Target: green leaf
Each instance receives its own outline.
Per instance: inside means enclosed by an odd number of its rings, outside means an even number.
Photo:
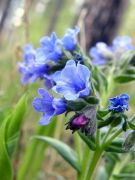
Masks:
[[[14,135],[15,137],[16,132],[17,134],[20,129],[22,125],[23,120],[26,110],[26,106],[27,96],[28,95],[24,94],[19,101],[16,106],[12,114],[12,117],[9,123],[8,124],[7,135],[7,139],[12,138]]]
[[[129,127],[133,130],[135,130],[135,125],[133,123],[129,122],[128,123]]]
[[[123,72],[126,74],[135,74],[135,67],[131,67],[133,66],[129,67]]]
[[[123,54],[121,59],[120,62],[120,68],[123,69],[127,67],[127,66],[134,56],[134,51],[127,51],[127,52]]]
[[[114,80],[119,83],[127,83],[131,81],[135,80],[135,73],[134,75],[128,74],[120,74],[122,75],[115,76]]]
[[[81,99],[79,99],[75,101],[68,101],[67,104],[68,111],[79,111],[85,107],[86,105],[87,107],[87,102],[80,98]]]
[[[83,134],[83,133],[80,132],[78,133],[81,138],[88,146],[91,150],[95,151],[96,148],[95,143],[96,142],[94,142],[92,137],[88,137]]]
[[[127,173],[124,173],[120,174],[113,174],[113,177],[115,177],[115,179],[122,179],[120,180],[126,179],[124,180],[128,179],[133,180],[135,179],[135,175],[130,173],[129,174]]]
[[[3,120],[1,125],[0,128],[0,143],[1,141],[0,150],[0,179],[5,180],[11,180],[12,178],[12,169],[11,160],[11,156],[13,153],[16,146],[16,144],[21,126],[24,113],[25,113],[25,108],[26,96],[23,96],[18,103],[14,111],[13,111]]]
[[[127,153],[127,151],[122,148],[117,147],[112,145],[109,146],[109,147],[105,149],[106,152],[110,152],[121,153]]]
[[[111,112],[107,109],[108,110],[100,110],[96,112],[102,117],[104,117],[110,113]]]
[[[6,144],[6,131],[8,122],[11,118],[11,116],[10,116],[5,119],[4,120],[1,126],[0,127],[0,144],[1,142],[0,147],[0,179],[5,180],[11,180],[12,178],[12,168],[10,158],[8,152],[8,150]]]
[[[108,152],[123,153],[127,153],[129,151],[126,151],[123,147],[124,139],[120,138],[115,138],[117,139],[113,141],[109,146],[110,147],[108,147],[104,150]]]
[[[84,99],[90,104],[94,105],[95,104],[99,104],[99,99],[97,97],[93,96],[90,96]]]
[[[54,148],[68,163],[78,172],[80,172],[81,169],[80,168],[79,162],[78,161],[77,156],[74,150],[72,150],[69,146],[62,142],[56,139],[44,136],[35,136],[33,137],[44,142],[46,142]]]
[[[116,119],[115,116],[110,116],[110,117],[103,121],[99,121],[98,124],[98,128],[101,128],[106,126],[110,124]]]
[[[94,81],[92,80],[94,82],[96,90],[100,92],[102,92],[104,89],[106,91],[108,88],[108,82],[106,77],[104,73],[103,73],[101,69],[100,69],[96,66],[95,66],[92,72]]]

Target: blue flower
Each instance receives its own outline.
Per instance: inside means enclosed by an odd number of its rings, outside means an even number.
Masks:
[[[64,113],[66,110],[66,102],[62,99],[57,99],[52,96],[45,90],[41,88],[41,89],[38,90],[38,94],[42,97],[38,97],[34,99],[32,104],[36,111],[44,113],[43,114],[43,115],[39,121],[39,124],[42,125],[46,125],[50,123],[51,118],[57,115]]]
[[[95,45],[97,46],[92,47],[89,52],[90,55],[92,59],[93,64],[98,65],[103,65],[107,63],[110,58],[112,58],[113,55],[112,52],[111,48],[104,43],[102,42],[100,42]]]
[[[38,62],[38,59],[36,57],[37,53],[36,50],[34,50],[31,44],[27,44],[24,48],[24,61],[19,63],[19,71],[22,75],[22,79],[21,80],[23,85],[25,85],[28,81],[32,82],[32,83],[36,81],[37,78],[43,78],[43,75],[48,72],[49,66],[49,65],[44,62],[45,63],[41,62]]]
[[[119,112],[125,112],[123,111],[128,110],[128,102],[130,97],[128,97],[130,96],[126,94],[122,94],[113,98],[108,99],[110,100],[110,105],[108,107],[110,111]]]
[[[115,51],[115,52],[119,50],[119,51],[123,51],[132,50],[134,49],[134,47],[132,43],[132,39],[130,37],[126,36],[118,36],[113,40],[112,47],[113,51]]]
[[[56,62],[60,60],[62,56],[63,52],[62,51],[62,42],[58,39],[57,38],[56,34],[57,33],[53,32],[50,37],[44,36],[46,37],[42,37],[40,41],[41,45],[41,48],[39,48],[40,53],[39,58],[42,60],[40,61],[49,60]]]
[[[53,87],[53,90],[58,93],[63,95],[64,96],[66,100],[75,100],[80,97],[88,96],[90,93],[91,88],[90,81],[90,72],[88,68],[84,65],[79,64],[78,62],[77,66],[74,60],[69,60],[66,64],[66,65],[62,71],[57,73],[57,75],[54,80],[56,84],[57,85]]]
[[[79,28],[77,27],[73,28],[75,29],[67,29],[63,38],[62,39],[63,44],[64,48],[68,51],[74,51],[76,47],[77,41],[77,36],[79,32]]]
[[[92,59],[93,64],[99,65],[103,65],[107,63],[107,62],[113,58],[116,59],[120,59],[120,56],[126,51],[132,50],[135,49],[135,48],[132,43],[132,39],[130,37],[126,36],[119,36],[117,37],[113,40],[113,41],[111,46],[109,46],[102,42],[97,43],[94,47],[91,48],[89,52],[90,56]]]

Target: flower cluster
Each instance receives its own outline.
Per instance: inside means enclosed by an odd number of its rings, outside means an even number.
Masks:
[[[74,29],[67,29],[63,38],[59,39],[57,38],[56,33],[53,32],[50,37],[45,36],[40,39],[40,47],[36,49],[33,48],[31,44],[27,44],[24,48],[24,58],[23,56],[24,61],[19,63],[19,70],[22,75],[22,85],[26,85],[29,80],[31,83],[35,82],[38,78],[46,80],[45,81],[45,83],[49,88],[51,83],[52,84],[50,73],[52,74],[52,71],[53,67],[59,64],[63,64],[64,63],[65,55],[65,51],[69,51],[72,55],[72,53],[76,48],[77,40],[77,36],[79,32],[79,28],[75,27]],[[66,60],[69,60],[66,56]]]
[[[108,108],[110,111],[117,112],[125,112],[123,111],[128,110],[128,102],[130,97],[128,96],[130,95],[124,94],[120,94],[120,95],[113,98],[110,98],[110,104]]]
[[[119,59],[122,54],[127,51],[129,51],[135,49],[135,48],[132,43],[132,39],[130,37],[126,36],[121,36],[123,37],[117,36],[119,37],[116,37],[113,41],[111,46],[108,45],[102,42],[98,42],[95,46],[90,49],[89,53],[91,58],[92,58],[93,64],[98,65],[103,65],[110,61],[112,59],[116,57]]]
[[[79,33],[79,29],[76,27],[73,29],[67,29],[65,35],[60,39],[58,39],[55,33],[52,33],[50,37],[42,37],[40,41],[40,47],[35,50],[31,44],[26,45],[24,49],[24,61],[21,63],[19,63],[19,70],[22,75],[22,83],[25,85],[28,81],[33,82],[37,79],[42,79],[45,81],[44,84],[49,90],[50,88],[52,93],[56,94],[58,98],[56,98],[43,88],[39,88],[38,91],[39,96],[34,99],[32,104],[35,110],[42,113],[39,123],[41,125],[46,125],[50,123],[51,119],[55,116],[65,113],[73,112],[73,116],[66,125],[66,129],[70,129],[73,132],[79,130],[87,136],[93,136],[98,126],[96,119],[98,118],[97,113],[97,106],[100,100],[95,96],[97,95],[95,89],[97,90],[95,84],[98,85],[100,81],[97,79],[100,75],[97,68],[95,74],[98,77],[94,76],[94,69],[90,66],[86,66],[89,62],[86,63],[87,59],[85,55],[81,51],[77,45],[77,34]],[[97,43],[95,47],[91,48],[90,53],[94,63],[97,64],[104,64],[110,59],[114,56],[114,52],[118,52],[121,48],[128,50],[135,48],[131,44],[130,38],[126,37],[122,38],[118,37],[113,41],[113,46],[108,46],[104,43]],[[122,94],[110,99],[110,103],[108,107],[108,111],[116,112],[113,114],[120,114],[126,110],[128,110],[128,106],[129,96],[126,94]],[[100,128],[105,123],[106,126],[106,121],[101,121]],[[109,119],[109,123],[113,120]]]
[[[44,90],[43,89],[39,89],[38,94],[43,97],[41,98],[35,98],[33,102],[33,107],[38,111],[43,113],[43,115],[40,121],[41,126],[42,125],[44,125],[48,124],[51,118],[56,115],[64,113],[67,109],[67,102],[70,101],[74,101],[78,99],[89,95],[91,90],[90,79],[90,72],[88,68],[84,65],[82,65],[78,63],[76,64],[74,60],[69,60],[61,71],[56,71],[58,72],[54,73],[53,79],[56,85],[51,89],[55,91],[55,92],[61,95],[63,95],[63,98],[59,99],[55,99]]]

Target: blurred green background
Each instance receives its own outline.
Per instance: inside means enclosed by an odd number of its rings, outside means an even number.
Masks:
[[[39,114],[34,111],[31,105],[32,100],[37,94],[37,88],[43,86],[41,81],[34,84],[30,84],[25,87],[22,86],[20,80],[21,76],[18,72],[17,63],[22,60],[22,48],[26,43],[31,42],[35,47],[39,47],[39,41],[42,36],[52,33],[49,31],[51,30],[55,31],[60,38],[68,27],[73,27],[76,17],[80,10],[81,5],[83,4],[84,0],[65,0],[61,1],[57,0],[30,0],[26,1],[16,0],[12,0],[8,9],[8,14],[6,17],[4,24],[0,33],[0,116],[4,116],[16,103],[23,93],[27,91],[29,92],[29,99],[28,104],[29,104],[25,121],[24,125],[22,129],[22,134],[18,154],[20,160],[22,155],[25,151],[26,147],[29,143],[29,137],[34,134],[36,129],[38,125]],[[132,37],[134,45],[135,43],[135,24],[134,26],[135,18],[135,0],[130,0],[128,5],[124,12],[124,15],[119,27],[117,34],[122,35],[127,35]],[[58,172],[54,175],[60,174],[70,179],[74,179],[75,174],[67,164],[63,162],[60,157],[50,158],[54,153],[53,149],[50,156],[50,149],[46,160],[43,165],[43,169],[49,169],[49,172],[52,172],[52,168],[56,172]],[[126,84],[122,86],[123,90],[129,93],[132,98],[131,103],[131,107],[135,107],[135,95],[134,90],[135,84],[134,82],[129,84],[128,89]],[[56,128],[55,137],[61,137],[65,141],[69,141],[72,145],[72,139],[69,132],[65,131],[64,133],[59,134],[59,129]],[[2,16],[4,4],[5,1],[0,1],[0,17],[2,20]],[[122,91],[117,87],[117,91],[115,91],[115,94],[119,93]],[[62,129],[64,124],[61,118],[60,123]],[[43,172],[42,170],[39,174],[39,180]],[[47,160],[51,158],[51,161]]]

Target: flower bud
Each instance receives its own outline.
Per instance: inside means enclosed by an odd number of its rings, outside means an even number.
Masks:
[[[86,116],[82,115],[77,115],[79,116],[75,116],[71,119],[72,120],[68,122],[68,127],[67,125],[66,129],[71,129],[72,130],[72,134],[73,133],[77,130],[84,128],[88,123],[89,119],[88,121],[88,117],[87,119]]]
[[[133,132],[129,133],[123,145],[124,149],[128,151],[132,149],[130,148],[133,148],[135,144],[135,131],[131,131]]]

